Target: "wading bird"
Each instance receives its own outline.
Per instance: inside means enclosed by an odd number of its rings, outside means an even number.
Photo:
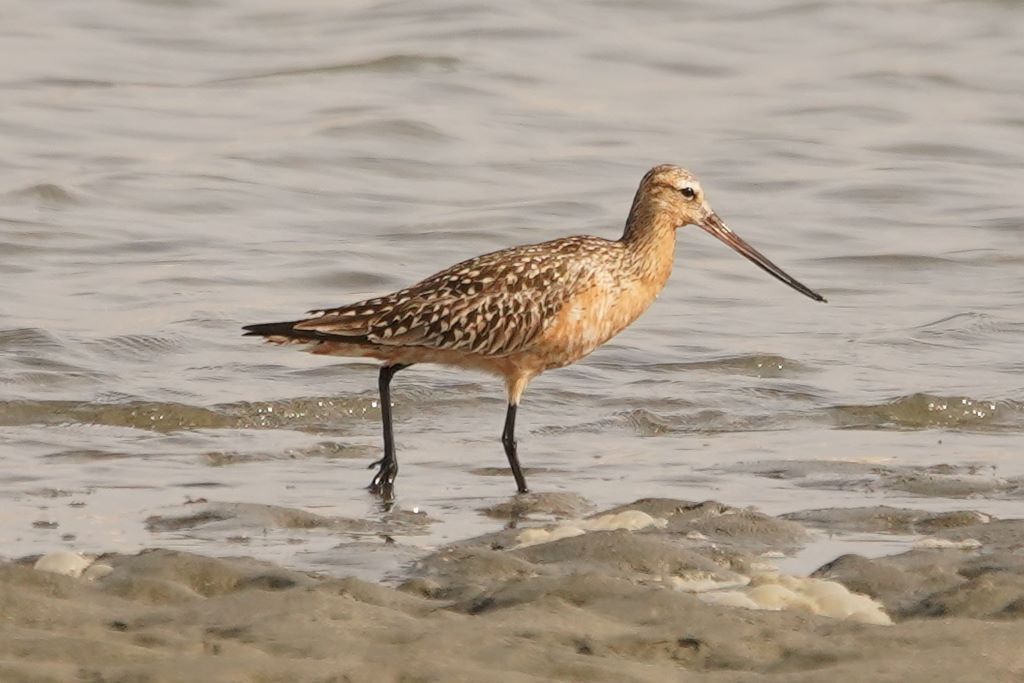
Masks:
[[[309,311],[308,319],[245,326],[246,335],[262,336],[272,343],[304,343],[312,353],[351,357],[368,357],[380,360],[379,386],[383,436],[383,457],[369,466],[378,468],[368,489],[385,498],[392,498],[398,467],[395,451],[389,386],[395,373],[416,363],[433,363],[475,369],[503,377],[509,402],[501,440],[520,494],[528,490],[518,458],[514,431],[517,408],[528,383],[542,372],[577,362],[628,326],[648,308],[665,285],[672,271],[677,229],[693,224],[712,234],[769,274],[817,302],[825,298],[797,281],[735,234],[712,210],[695,175],[674,165],[653,167],[640,182],[620,240],[575,236],[501,250],[466,260],[395,293],[331,309]]]

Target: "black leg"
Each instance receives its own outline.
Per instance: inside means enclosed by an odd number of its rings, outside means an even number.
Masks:
[[[398,473],[398,466],[395,452],[390,394],[390,383],[394,374],[409,366],[400,364],[381,366],[379,374],[379,390],[383,432],[384,452],[383,458],[371,464],[368,469],[379,467],[378,471],[372,480],[368,488],[374,494],[390,500],[394,496],[394,482]]]
[[[501,438],[519,493],[527,493],[528,489],[520,465],[517,454],[517,446],[514,434],[517,405],[510,402],[508,406],[504,428]]]

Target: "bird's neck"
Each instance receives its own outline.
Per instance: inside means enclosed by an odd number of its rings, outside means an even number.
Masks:
[[[676,227],[669,216],[655,207],[635,203],[630,213],[621,241],[625,247],[625,254],[631,268],[635,270],[638,278],[649,283],[659,289],[665,284],[672,270],[676,238]]]

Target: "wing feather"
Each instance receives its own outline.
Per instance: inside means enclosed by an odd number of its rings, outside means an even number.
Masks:
[[[327,338],[359,339],[377,346],[411,346],[469,352],[489,356],[505,356],[525,349],[538,338],[594,270],[588,258],[618,243],[591,237],[573,237],[541,244],[503,250],[465,261],[394,294],[362,301],[338,308],[314,311],[319,315],[293,324],[295,329]]]

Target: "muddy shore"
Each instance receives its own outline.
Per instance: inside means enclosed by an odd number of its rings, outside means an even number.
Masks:
[[[968,509],[940,513],[885,507],[809,510],[776,517],[715,503],[651,498],[582,516],[583,503],[563,494],[538,494],[483,512],[498,517],[511,514],[520,522],[499,532],[447,545],[410,564],[404,577],[388,584],[298,571],[245,557],[209,557],[166,549],[88,557],[64,551],[0,564],[0,681],[549,681],[756,681],[1010,681],[1024,676],[1024,520],[999,519]],[[779,572],[776,562],[825,530],[918,535],[910,550],[880,559],[843,554],[804,578]],[[265,507],[266,523],[346,525],[342,519],[283,519],[280,510]],[[239,509],[212,503],[194,513],[215,524]],[[530,522],[536,515],[558,521],[542,524]]]

